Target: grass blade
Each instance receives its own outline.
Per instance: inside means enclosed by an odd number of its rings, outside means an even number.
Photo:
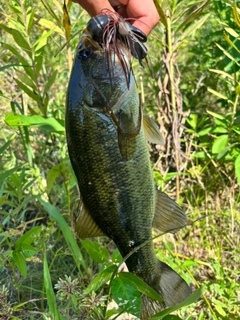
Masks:
[[[57,320],[61,320],[61,319],[57,306],[55,296],[52,285],[51,277],[49,271],[46,254],[46,250],[44,242],[43,243],[43,258],[44,278],[44,284],[46,292],[47,299],[49,310],[50,313],[53,318],[53,319]]]
[[[80,250],[71,230],[69,226],[64,218],[56,207],[47,202],[46,202],[40,198],[39,200],[42,205],[46,211],[58,224],[61,230],[70,250],[71,251],[77,267],[78,267],[79,272],[81,273],[80,269],[80,265],[83,267],[86,272],[88,272],[87,269],[85,262],[83,258]]]

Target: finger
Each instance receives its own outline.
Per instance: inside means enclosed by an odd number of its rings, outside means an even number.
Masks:
[[[159,21],[159,16],[155,6],[153,0],[143,1],[142,0],[140,5],[138,0],[129,0],[127,7],[127,13],[128,17],[136,19],[133,23],[134,26],[138,28],[142,31],[147,35],[149,34],[152,29],[156,26]]]

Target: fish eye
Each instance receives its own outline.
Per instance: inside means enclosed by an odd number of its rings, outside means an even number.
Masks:
[[[77,54],[77,56],[78,58],[83,60],[87,60],[92,53],[93,52],[92,48],[88,47],[88,48],[81,49]]]

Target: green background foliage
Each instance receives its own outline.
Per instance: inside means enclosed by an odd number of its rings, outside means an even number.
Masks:
[[[74,237],[70,224],[70,214],[79,197],[76,180],[71,167],[67,151],[64,123],[66,90],[76,45],[89,17],[77,4],[63,6],[63,0],[46,1],[13,0],[1,4],[0,43],[0,114],[1,118],[0,149],[0,319],[124,319],[125,311],[138,318],[142,293],[161,302],[161,297],[133,274],[122,272],[123,259],[111,240],[103,238],[80,241]],[[240,215],[240,102],[240,23],[239,4],[226,0],[198,1],[154,0],[162,20],[149,37],[148,44],[151,75],[147,67],[142,68],[134,61],[134,70],[144,111],[158,121],[166,142],[164,147],[149,145],[156,185],[171,196],[177,199],[188,215],[188,225],[176,235],[164,235],[154,240],[156,255],[182,275],[195,291],[186,301],[176,307],[167,309],[156,315],[151,319],[239,319],[240,289],[239,253]],[[113,308],[111,303],[113,298],[116,303]]]

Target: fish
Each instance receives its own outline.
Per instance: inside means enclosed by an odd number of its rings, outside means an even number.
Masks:
[[[163,139],[155,122],[150,118],[143,114],[136,86],[136,82],[130,65],[131,55],[128,48],[119,41],[118,48],[120,55],[115,55],[114,50],[108,53],[112,61],[110,71],[106,66],[106,55],[105,48],[92,39],[91,35],[85,30],[78,44],[68,86],[66,101],[66,135],[70,160],[78,183],[81,200],[78,210],[72,214],[73,223],[76,234],[81,238],[85,238],[105,235],[113,240],[123,257],[129,256],[126,262],[129,271],[135,274],[163,297],[163,302],[155,301],[143,295],[141,306],[141,319],[148,319],[157,312],[167,307],[173,306],[182,301],[191,293],[190,287],[173,269],[156,257],[152,239],[152,227],[156,228],[162,232],[175,232],[185,226],[186,216],[180,207],[169,197],[155,187],[147,141],[158,144],[163,144]],[[132,250],[144,243],[136,252]],[[126,69],[129,74],[126,78]]]

